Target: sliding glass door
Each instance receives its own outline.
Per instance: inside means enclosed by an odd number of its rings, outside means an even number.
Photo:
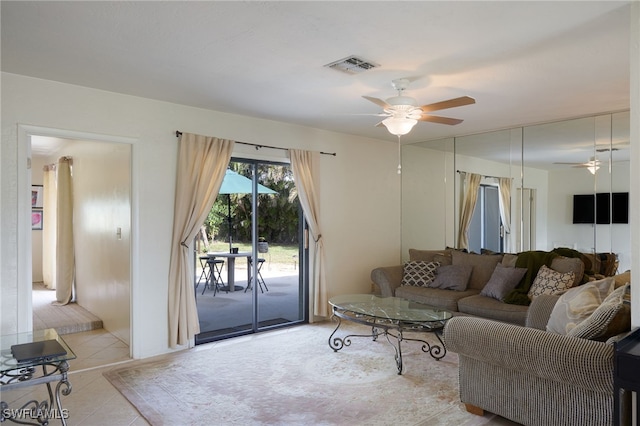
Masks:
[[[308,321],[307,305],[306,252],[303,246],[304,222],[290,165],[279,163],[270,163],[252,160],[232,159],[216,201],[194,245],[195,270],[194,285],[201,332],[196,338],[196,344]]]

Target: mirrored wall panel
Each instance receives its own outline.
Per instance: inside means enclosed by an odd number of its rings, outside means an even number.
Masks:
[[[455,215],[453,198],[454,194],[455,163],[454,158],[454,139],[443,139],[419,144],[406,145],[402,147],[402,237],[403,253],[407,253],[409,247],[441,247],[453,244],[454,223],[452,219]]]
[[[630,231],[628,222],[629,164],[629,111],[619,112],[407,145],[402,146],[402,257],[406,261],[409,248],[434,249],[445,247],[465,247],[474,252],[495,251],[515,253],[528,250],[550,250],[560,247],[567,247],[584,253],[603,254],[614,253],[619,263],[618,271],[630,269]]]

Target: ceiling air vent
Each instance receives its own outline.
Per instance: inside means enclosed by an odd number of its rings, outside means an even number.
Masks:
[[[375,68],[381,65],[362,59],[355,56],[350,56],[328,64],[324,66],[330,68],[349,74],[357,74]]]

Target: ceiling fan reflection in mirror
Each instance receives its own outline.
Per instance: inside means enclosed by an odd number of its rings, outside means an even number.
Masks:
[[[449,125],[455,125],[460,123],[464,120],[438,116],[427,114],[433,111],[437,111],[476,103],[474,98],[465,96],[430,104],[419,106],[414,98],[404,95],[404,92],[407,88],[410,82],[405,78],[392,80],[392,87],[397,91],[397,95],[384,100],[378,98],[367,96],[362,96],[366,99],[383,108],[383,112],[375,115],[388,117],[376,125],[379,126],[384,125],[391,134],[399,136],[409,133],[415,124],[419,121],[423,121]]]
[[[570,165],[576,168],[587,168],[591,174],[595,174],[600,167],[602,163],[600,160],[595,157],[591,157],[588,161],[584,163],[566,162],[556,162],[553,164]]]
[[[554,162],[553,164],[565,165],[569,165],[575,168],[587,168],[591,174],[595,174],[597,170],[599,170],[601,166],[605,166],[611,163],[616,163],[625,161],[626,160],[616,161],[612,161],[608,160],[602,161],[595,157],[590,157],[589,161],[583,163],[569,162]],[[614,147],[613,149],[597,150],[598,152],[613,151],[618,151]]]

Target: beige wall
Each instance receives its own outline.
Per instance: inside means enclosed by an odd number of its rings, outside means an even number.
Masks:
[[[168,352],[167,310],[168,275],[173,209],[177,145],[176,130],[268,145],[335,152],[337,156],[322,156],[320,174],[321,223],[325,243],[327,276],[329,295],[369,291],[371,268],[400,261],[400,180],[396,172],[397,148],[392,139],[375,140],[195,108],[4,73],[2,77],[2,139],[0,231],[2,235],[1,283],[2,333],[28,329],[30,311],[25,308],[26,292],[31,286],[31,268],[26,274],[24,264],[31,243],[25,244],[25,230],[19,226],[18,212],[27,209],[18,203],[18,192],[27,187],[25,166],[19,160],[24,153],[25,134],[33,130],[32,126],[78,139],[130,141],[132,149],[132,278],[131,283],[132,303],[131,314],[133,355],[138,358]],[[283,152],[266,149],[259,151],[239,145],[234,155],[253,156],[284,160]],[[79,133],[87,138],[76,138]]]
[[[61,150],[59,154],[73,157],[74,225],[74,240],[76,252],[76,299],[79,304],[103,320],[104,328],[128,344],[130,343],[130,296],[131,198],[130,145],[125,144],[88,141],[73,141]]]

